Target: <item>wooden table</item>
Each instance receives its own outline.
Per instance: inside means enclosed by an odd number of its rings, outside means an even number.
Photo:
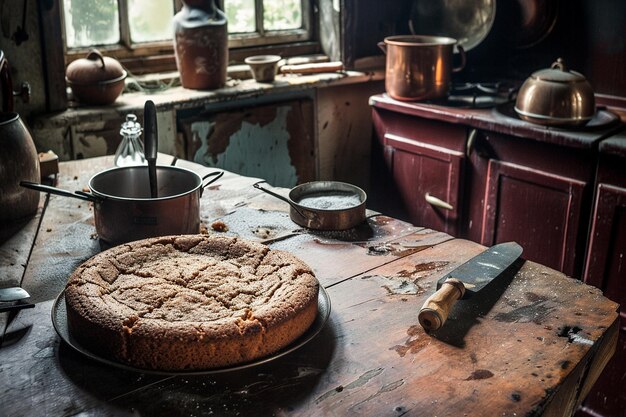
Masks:
[[[68,415],[111,416],[298,415],[439,416],[570,416],[614,353],[617,337],[617,304],[603,297],[600,291],[536,263],[521,261],[492,288],[456,305],[447,324],[436,333],[428,336],[418,324],[417,314],[426,297],[433,293],[435,280],[484,249],[481,245],[415,226],[375,213],[369,213],[367,223],[352,231],[315,233],[302,230],[289,220],[286,204],[251,187],[256,180],[229,173],[204,191],[200,218],[210,231],[211,221],[222,218],[230,229],[225,233],[259,241],[271,239],[270,247],[291,251],[309,264],[331,297],[332,311],[326,326],[314,339],[297,350],[272,362],[240,371],[198,376],[178,376],[135,373],[89,359],[59,340],[50,317],[51,305],[75,267],[101,250],[93,225],[92,208],[83,201],[54,196],[43,196],[40,212],[24,229],[0,247],[0,286],[21,285],[30,292],[36,308],[20,311],[17,316],[0,315],[4,335],[0,349],[0,414],[9,416]],[[61,163],[58,186],[71,190],[83,189],[91,175],[111,165],[111,157]],[[178,163],[202,173],[211,170],[182,160]],[[159,163],[168,164],[171,158],[160,154]]]

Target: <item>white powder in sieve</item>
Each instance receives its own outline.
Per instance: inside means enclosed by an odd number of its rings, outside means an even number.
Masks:
[[[305,196],[296,203],[306,208],[326,210],[335,210],[346,209],[358,206],[361,202],[359,196],[354,194],[340,193],[334,192],[336,193],[320,193],[310,194]]]

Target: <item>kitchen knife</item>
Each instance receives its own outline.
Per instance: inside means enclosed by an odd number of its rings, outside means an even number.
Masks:
[[[437,291],[427,299],[420,311],[418,317],[420,323],[427,332],[437,330],[444,324],[453,305],[458,299],[467,298],[482,289],[518,259],[522,252],[522,247],[513,241],[496,245],[490,248],[461,265],[437,281]]]
[[[0,288],[0,302],[9,302],[21,300],[30,297],[27,291],[20,287],[10,287],[6,288]]]

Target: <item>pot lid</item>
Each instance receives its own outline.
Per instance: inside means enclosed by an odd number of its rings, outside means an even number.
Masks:
[[[586,82],[586,78],[581,74],[575,71],[569,70],[565,64],[563,58],[558,58],[549,69],[544,69],[537,71],[532,74],[532,77],[538,80],[554,82],[567,84],[570,83]]]
[[[416,35],[423,34],[445,36],[453,38],[467,51],[475,47],[483,41],[489,33],[494,23],[496,8],[496,0],[442,0],[438,1],[426,0],[413,0],[409,23],[409,27],[412,34]]]
[[[127,73],[116,59],[104,56],[97,50],[94,49],[87,54],[86,58],[82,58],[72,62],[68,66],[66,70],[66,76],[67,80],[75,84],[92,84],[105,81],[110,81],[125,78]]]

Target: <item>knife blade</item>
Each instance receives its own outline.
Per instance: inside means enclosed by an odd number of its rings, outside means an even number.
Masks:
[[[6,288],[0,288],[0,302],[11,302],[21,300],[30,297],[29,293],[21,287],[10,287]]]
[[[507,242],[493,246],[461,265],[438,280],[436,292],[429,297],[421,308],[418,317],[420,323],[427,332],[439,329],[445,322],[452,307],[457,300],[470,297],[482,289],[500,275],[506,269],[518,259],[523,250],[521,246],[515,242]]]

